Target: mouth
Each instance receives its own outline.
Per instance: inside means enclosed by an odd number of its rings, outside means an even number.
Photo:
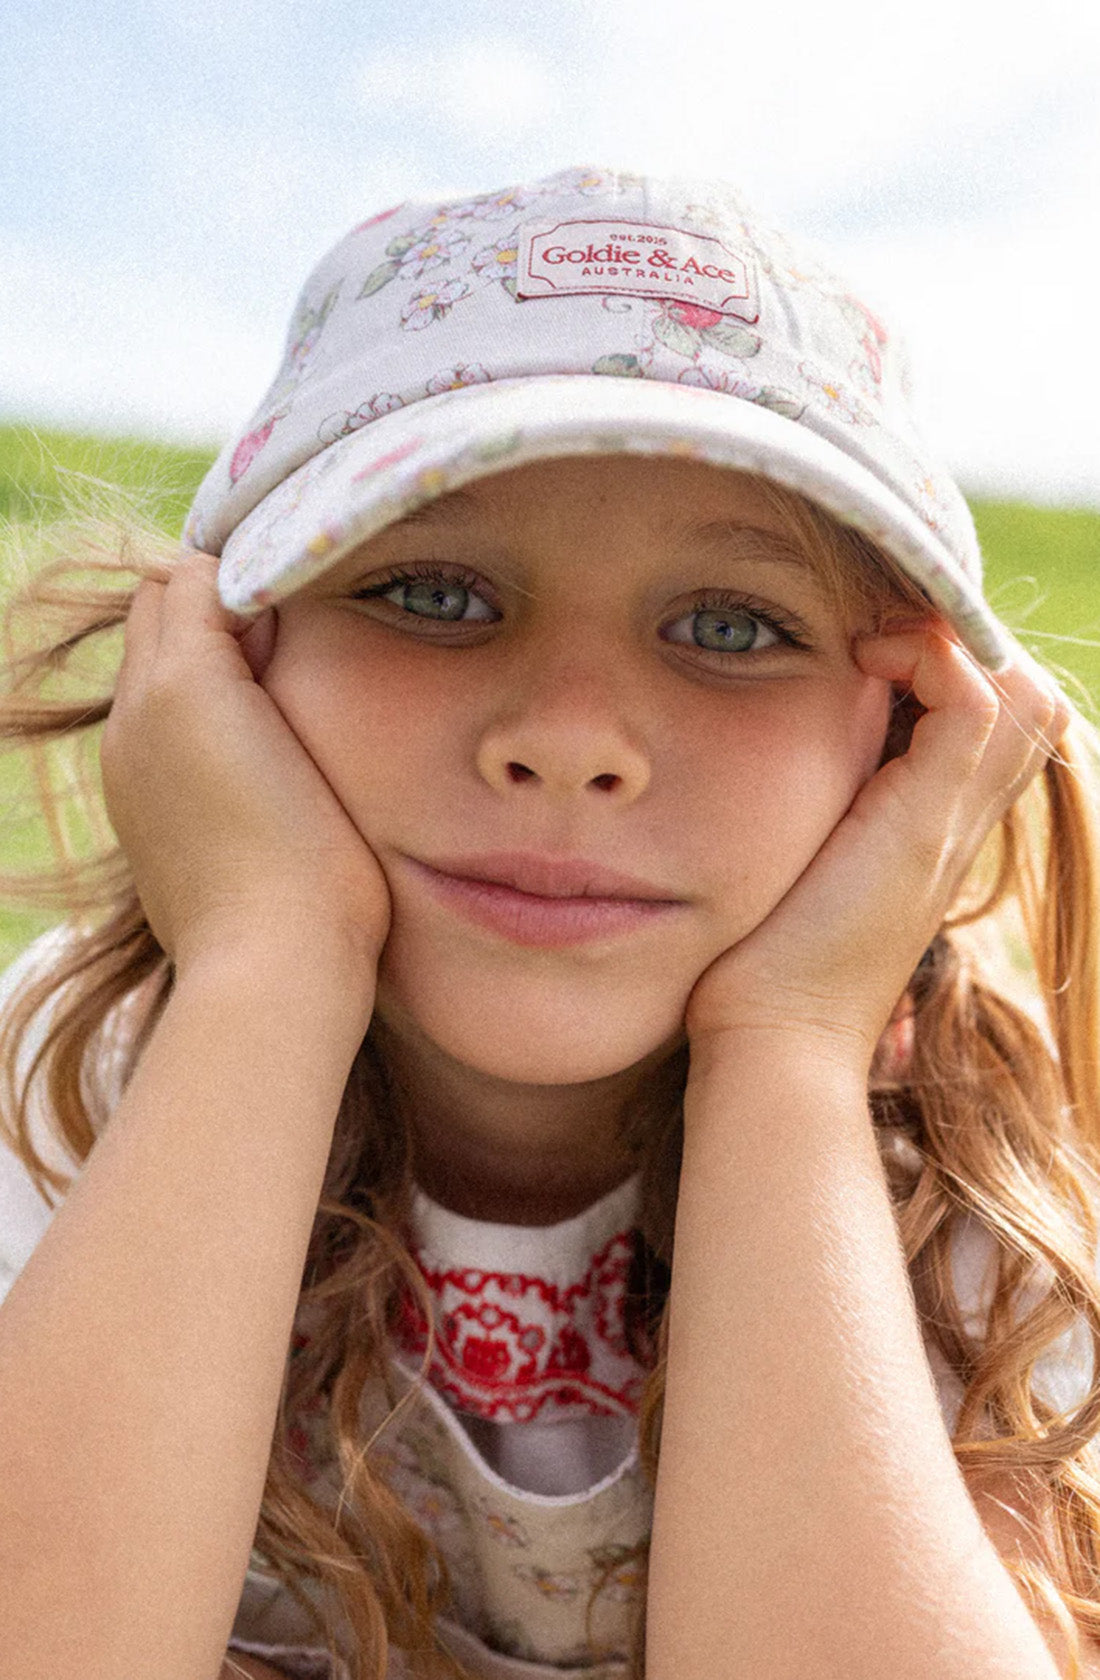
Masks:
[[[425,866],[453,878],[503,886],[524,894],[553,899],[576,898],[672,904],[683,902],[675,893],[641,878],[608,869],[595,861],[581,858],[557,858],[522,852],[499,852],[486,854],[447,857],[430,860]]]
[[[465,919],[521,945],[546,948],[561,947],[592,941],[614,939],[656,928],[687,907],[681,900],[625,896],[620,875],[614,894],[560,890],[550,893],[537,893],[490,879],[453,874],[410,858],[409,862],[437,900]]]

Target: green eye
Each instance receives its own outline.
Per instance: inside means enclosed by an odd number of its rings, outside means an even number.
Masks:
[[[696,645],[709,651],[728,652],[747,652],[760,650],[759,636],[761,631],[769,638],[762,646],[774,645],[781,639],[762,618],[745,611],[729,611],[710,608],[687,615],[696,621],[692,636]]]
[[[443,623],[466,622],[493,622],[495,612],[476,591],[477,578],[471,574],[453,575],[428,566],[393,573],[379,584],[352,592],[354,599],[384,598],[413,617]],[[485,611],[469,613],[471,602],[480,602]]]

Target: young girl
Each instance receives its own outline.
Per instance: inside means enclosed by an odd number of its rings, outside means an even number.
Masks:
[[[0,1313],[0,1652],[19,1680],[208,1680],[233,1675],[731,1680],[1036,1680],[1100,1674],[1097,1208],[1096,736],[985,604],[970,514],[913,426],[898,342],[841,280],[761,222],[729,186],[578,169],[454,203],[399,205],[353,230],[307,280],[273,388],[198,490],[181,552],[146,530],[47,533],[8,609],[7,737],[36,750],[105,726],[81,808],[104,848],[66,857],[56,796],[39,779],[63,861],[35,884],[8,876],[8,896],[63,915],[5,979],[2,1248],[10,1289]],[[125,623],[121,668],[57,694],[75,648]]]

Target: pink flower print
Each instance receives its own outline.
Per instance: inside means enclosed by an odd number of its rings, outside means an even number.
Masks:
[[[275,425],[285,415],[278,413],[266,421],[263,425],[249,433],[241,440],[234,451],[229,467],[229,476],[232,484],[236,484],[265,446]]]
[[[469,288],[464,282],[453,280],[435,290],[416,293],[405,306],[401,316],[401,327],[412,330],[420,330],[445,316],[457,301],[468,293]]]
[[[458,230],[450,232],[434,231],[416,240],[400,258],[400,272],[403,277],[417,279],[434,269],[447,266],[453,259],[469,242],[469,237]]]
[[[502,193],[482,195],[468,202],[464,213],[476,220],[492,220],[524,210],[541,196],[539,189],[517,186]]]
[[[515,279],[518,254],[518,238],[515,234],[499,240],[483,249],[472,258],[472,267],[478,274],[490,279]]]
[[[799,363],[800,371],[810,386],[824,398],[824,406],[832,414],[850,424],[872,424],[875,417],[854,392],[842,386],[834,379],[829,379],[810,363]]]
[[[338,412],[325,418],[318,428],[318,437],[326,445],[346,436],[386,414],[404,406],[402,398],[393,393],[386,392],[376,394],[354,411]]]
[[[751,401],[757,401],[762,389],[759,383],[748,380],[735,373],[724,370],[718,370],[698,363],[679,374],[678,382],[684,385],[714,390]]]
[[[439,395],[446,391],[460,389],[467,386],[491,381],[491,376],[482,364],[460,364],[436,374],[426,384],[426,395]]]

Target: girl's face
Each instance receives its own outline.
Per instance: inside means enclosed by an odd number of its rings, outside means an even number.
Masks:
[[[380,963],[376,1012],[407,1037],[421,1034],[462,1064],[504,1080],[551,1086],[605,1078],[682,1044],[685,1003],[704,969],[763,920],[802,873],[882,758],[892,699],[889,684],[861,673],[850,654],[854,626],[842,620],[810,564],[745,477],[685,459],[608,456],[543,461],[474,482],[393,526],[279,607],[275,649],[260,678],[379,860],[392,893],[393,921]],[[640,877],[677,904],[626,929],[576,943],[533,945],[468,919],[416,864],[501,850],[590,861]]]

